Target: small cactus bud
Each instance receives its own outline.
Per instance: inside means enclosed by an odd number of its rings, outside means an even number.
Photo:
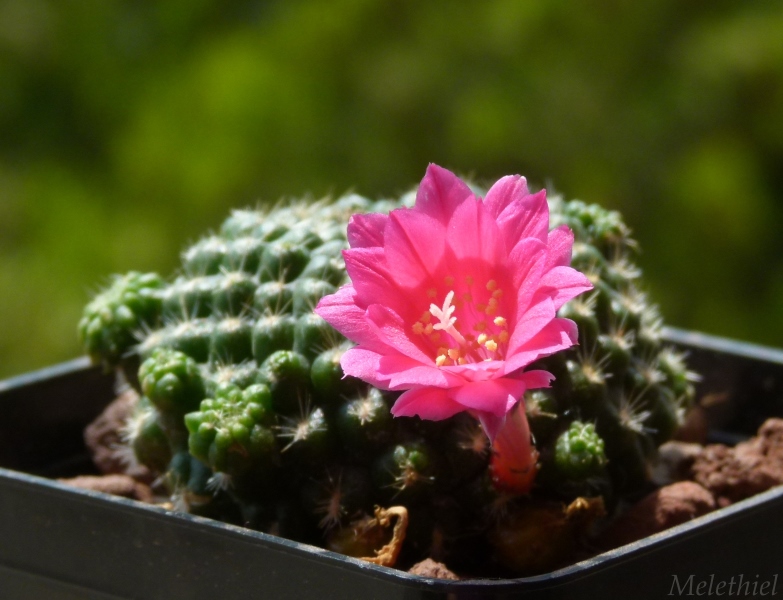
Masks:
[[[249,471],[257,472],[261,469],[271,467],[275,461],[277,450],[274,434],[270,428],[274,420],[271,404],[271,394],[267,385],[255,384],[244,390],[231,386],[220,388],[215,398],[202,400],[199,411],[188,413],[185,417],[185,424],[189,432],[189,447],[191,454],[210,466],[213,471],[225,473],[233,477],[238,477]]]
[[[567,478],[575,480],[583,480],[600,472],[607,462],[604,450],[604,440],[596,433],[593,423],[583,423],[579,421],[573,421],[570,425],[568,430],[558,437],[555,447],[555,464],[558,471]]]

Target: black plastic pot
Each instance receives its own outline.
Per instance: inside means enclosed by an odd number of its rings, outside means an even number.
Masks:
[[[417,577],[269,535],[126,500],[67,487],[46,477],[71,476],[90,467],[82,439],[82,429],[113,397],[113,379],[80,359],[0,383],[0,475],[0,599],[207,599],[212,600],[350,598],[373,599],[513,599],[662,598],[672,595],[725,595],[754,597],[782,593],[783,545],[783,488],[778,488],[657,535],[549,574],[521,579],[448,582]],[[667,330],[667,338],[689,350],[689,364],[704,376],[698,393],[721,395],[720,409],[711,415],[713,439],[732,443],[752,434],[767,416],[783,416],[783,352],[680,330]]]

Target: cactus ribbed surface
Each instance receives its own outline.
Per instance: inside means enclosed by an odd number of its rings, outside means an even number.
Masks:
[[[365,526],[377,506],[404,505],[411,518],[399,564],[408,565],[429,555],[466,572],[497,571],[508,548],[494,552],[492,531],[532,521],[522,515],[541,510],[542,502],[570,503],[579,497],[602,496],[607,506],[643,487],[658,444],[669,438],[693,395],[691,377],[678,354],[660,343],[661,318],[635,283],[640,275],[632,260],[635,245],[618,214],[577,201],[550,200],[552,227],[566,223],[576,234],[572,265],[589,275],[595,290],[567,303],[559,314],[578,323],[580,346],[542,360],[539,365],[557,376],[552,388],[527,393],[524,403],[540,462],[533,493],[519,497],[494,484],[490,445],[476,420],[464,413],[438,423],[390,416],[394,395],[341,375],[340,356],[351,345],[312,310],[319,299],[348,281],[341,253],[347,246],[345,225],[353,212],[387,212],[406,201],[373,201],[351,194],[332,203],[294,204],[270,210],[235,210],[215,234],[204,238],[182,253],[182,270],[166,283],[155,274],[116,277],[109,288],[88,305],[79,329],[91,357],[115,365],[125,352],[139,352],[142,399],[124,433],[138,460],[165,477],[172,497],[185,509],[355,555],[366,555],[386,542]]]

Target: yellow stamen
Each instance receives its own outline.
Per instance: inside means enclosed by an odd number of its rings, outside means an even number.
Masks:
[[[434,329],[432,324],[430,323],[428,323],[424,328],[424,332],[427,336],[428,335],[432,334],[433,330]]]
[[[499,317],[495,317],[494,321],[493,321],[495,325],[499,327],[504,328],[507,326],[507,322],[505,318],[501,316],[497,316]]]
[[[447,357],[444,355],[440,355],[436,357],[435,362],[436,366],[441,367],[446,363]]]
[[[451,359],[456,361],[460,356],[461,354],[460,349],[456,348],[452,348],[448,350],[448,357]]]
[[[509,334],[507,330],[502,330],[498,336],[498,341],[501,343],[505,343],[507,342],[509,338]]]
[[[489,338],[488,338],[487,334],[483,333],[478,336],[477,341],[479,345],[484,345]]]
[[[438,355],[441,356],[446,356],[448,351],[448,349],[444,347],[440,347],[438,350]]]
[[[429,323],[431,319],[431,314],[429,311],[425,311],[420,318],[420,321],[424,323]]]
[[[436,331],[429,335],[430,342],[437,343],[440,341],[441,337],[440,332]]]
[[[462,365],[467,364],[467,360],[463,357],[460,357],[457,362],[458,362],[459,365]]]
[[[485,348],[491,352],[496,352],[498,347],[497,343],[493,340],[488,340],[485,344]]]
[[[498,305],[498,300],[494,297],[489,299],[488,304],[489,307],[497,307]]]
[[[502,297],[503,293],[503,290],[501,289],[495,289],[497,290],[493,291],[492,296],[494,298],[498,298]]]
[[[414,333],[418,335],[421,335],[424,331],[424,327],[422,323],[417,321],[417,322],[413,324],[412,328]]]
[[[489,316],[491,316],[497,313],[497,306],[490,305],[486,308],[485,313]]]
[[[486,285],[486,289],[489,291],[493,291],[497,289],[497,282],[494,280],[489,280]]]

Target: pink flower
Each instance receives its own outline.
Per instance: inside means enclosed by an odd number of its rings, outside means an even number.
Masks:
[[[586,277],[569,266],[574,234],[565,226],[549,231],[549,214],[545,191],[529,194],[524,177],[506,176],[494,184],[482,201],[453,173],[431,164],[418,190],[414,207],[394,210],[389,214],[354,214],[348,226],[350,249],[343,252],[351,283],[321,300],[315,311],[357,346],[344,353],[341,363],[344,373],[361,379],[381,389],[404,391],[392,408],[392,414],[440,421],[464,410],[478,418],[491,441],[495,439],[509,413],[528,389],[548,387],[554,376],[543,370],[523,371],[533,361],[577,344],[577,328],[572,321],[556,317],[556,311],[567,301],[592,287]]]

